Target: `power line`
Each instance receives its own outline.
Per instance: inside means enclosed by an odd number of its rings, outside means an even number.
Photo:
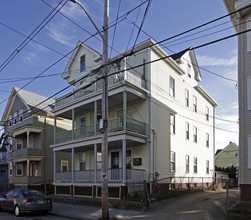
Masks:
[[[0,67],[0,72],[5,69],[5,68],[15,57],[31,40],[32,39],[46,26],[57,13],[59,11],[55,12],[51,17],[51,15],[55,10],[49,13],[49,14],[39,25],[35,30],[33,30],[31,34],[18,46],[16,50],[14,50],[10,56],[6,59]],[[60,8],[59,10],[68,2],[66,1]],[[47,22],[44,25],[43,23],[45,22],[47,18],[49,18]],[[57,7],[61,4],[64,0],[62,0],[58,5]],[[42,27],[39,26],[43,25],[42,26]]]

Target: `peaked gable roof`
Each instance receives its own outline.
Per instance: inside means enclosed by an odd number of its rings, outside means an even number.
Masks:
[[[8,101],[6,107],[2,116],[1,123],[3,124],[4,122],[8,120],[8,116],[14,103],[16,96],[17,96],[22,100],[23,104],[27,107],[28,111],[33,112],[47,113],[47,114],[51,113],[51,111],[54,107],[54,103],[56,102],[52,99],[49,99],[46,97],[26,90],[20,89],[16,87],[13,87]]]
[[[216,154],[217,153],[215,156],[215,158],[217,158],[230,147],[233,146],[235,146],[238,150],[239,148],[239,146],[232,142],[230,142],[226,147],[219,152],[217,150]]]

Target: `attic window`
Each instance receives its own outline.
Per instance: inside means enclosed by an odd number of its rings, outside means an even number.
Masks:
[[[82,55],[80,58],[80,72],[84,71],[86,68],[86,62],[85,55]]]

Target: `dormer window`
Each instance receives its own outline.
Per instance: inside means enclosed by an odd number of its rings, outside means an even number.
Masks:
[[[17,112],[15,112],[14,115],[14,124],[18,123],[17,122]]]
[[[191,66],[188,62],[187,69],[188,77],[191,78]]]
[[[82,55],[80,58],[80,72],[84,71],[86,68],[86,62],[85,55]]]

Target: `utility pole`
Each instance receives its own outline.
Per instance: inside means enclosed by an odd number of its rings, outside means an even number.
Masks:
[[[109,0],[104,0],[104,11],[103,32],[103,36],[95,24],[82,4],[81,4],[76,0],[69,0],[71,1],[78,4],[84,11],[103,40],[103,51],[102,62],[103,66],[102,73],[103,82],[102,107],[102,119],[103,123],[102,128],[102,155],[101,174],[101,178],[102,200],[102,219],[105,220],[109,219],[109,212],[108,195],[107,172],[108,145],[108,90],[108,65],[107,67],[108,61],[108,29],[109,7]]]
[[[109,219],[109,211],[108,194],[107,173],[107,169],[108,147],[108,65],[107,67],[108,61],[108,28],[109,6],[109,0],[104,0],[104,13],[103,34],[103,59],[102,57],[103,65],[103,70],[102,74],[103,78],[103,82],[102,109],[102,115],[104,130],[102,136],[102,154],[101,175],[101,179],[102,199],[102,219],[107,220],[105,219]]]

